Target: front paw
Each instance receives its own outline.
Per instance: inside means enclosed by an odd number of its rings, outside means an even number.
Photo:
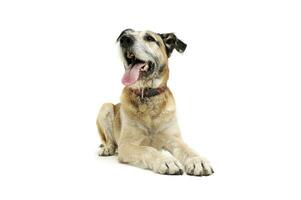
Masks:
[[[102,144],[99,146],[98,155],[101,156],[110,156],[114,155],[116,150],[115,146],[111,145],[108,145]]]
[[[188,175],[201,176],[208,176],[213,174],[214,172],[208,160],[204,158],[198,157],[191,157],[193,158],[188,158],[185,163],[185,170]]]
[[[172,157],[163,157],[165,158],[158,159],[155,164],[153,170],[154,168],[154,171],[161,174],[170,175],[182,175],[183,173],[183,168],[180,162],[174,158]]]

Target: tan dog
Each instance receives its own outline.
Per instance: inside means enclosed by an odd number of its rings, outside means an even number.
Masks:
[[[107,156],[114,155],[118,148],[118,158],[120,162],[127,163],[144,168],[150,169],[161,174],[169,174],[178,175],[183,174],[184,169],[188,175],[204,176],[211,175],[213,171],[208,161],[203,157],[201,157],[184,143],[181,136],[177,121],[175,103],[173,96],[167,85],[169,74],[168,59],[174,49],[180,52],[185,52],[186,44],[179,40],[173,33],[165,34],[157,34],[150,31],[141,32],[128,29],[121,33],[117,40],[120,45],[120,50],[125,69],[125,73],[121,81],[125,85],[121,97],[121,103],[116,105],[109,103],[104,104],[99,113],[97,121],[97,126],[103,143],[100,147],[99,156]],[[171,153],[169,155],[159,150],[165,150]]]

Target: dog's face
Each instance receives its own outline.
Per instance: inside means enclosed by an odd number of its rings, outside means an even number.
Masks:
[[[137,88],[142,87],[157,87],[167,81],[168,77],[168,59],[174,49],[180,52],[184,52],[187,45],[180,40],[172,33],[163,34],[159,34],[149,31],[135,31],[131,29],[125,29],[120,35],[116,41],[119,42],[121,55],[124,65],[125,69],[125,73],[122,79],[122,83],[126,86],[135,87]]]

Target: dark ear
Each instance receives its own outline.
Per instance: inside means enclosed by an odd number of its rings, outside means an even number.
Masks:
[[[116,41],[118,42],[121,37],[127,32],[131,32],[135,30],[129,28],[124,30],[123,30],[119,36],[118,37]]]
[[[169,57],[175,48],[178,52],[183,53],[185,50],[187,45],[182,41],[178,39],[174,33],[166,33],[162,34],[159,34],[163,41],[166,48],[166,52],[168,57]]]

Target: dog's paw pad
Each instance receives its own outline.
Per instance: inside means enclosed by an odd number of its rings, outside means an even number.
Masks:
[[[185,170],[188,175],[201,176],[208,176],[213,174],[214,172],[208,160],[204,158],[197,157],[193,157],[188,159],[185,164]]]

